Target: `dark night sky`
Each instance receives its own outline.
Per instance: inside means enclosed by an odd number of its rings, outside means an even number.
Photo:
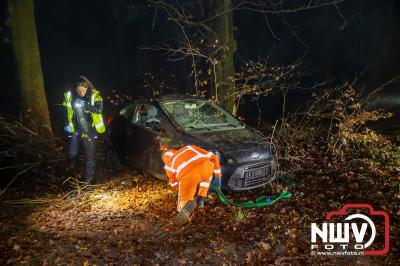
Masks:
[[[139,1],[132,1],[128,4],[117,6],[120,1],[92,0],[87,1],[77,0],[36,0],[36,21],[45,83],[51,111],[61,101],[62,93],[77,75],[84,74],[98,86],[104,94],[110,94],[112,89],[121,89],[133,95],[142,94],[144,72],[151,71],[165,80],[180,92],[187,85],[186,78],[182,76],[184,65],[167,63],[159,53],[145,51],[137,48],[147,44],[156,44],[165,40],[174,29],[165,21],[162,15],[157,16],[153,28],[154,11],[149,9]],[[371,88],[400,73],[400,33],[399,29],[400,17],[400,1],[392,0],[348,0],[339,6],[346,20],[346,26],[340,29],[344,22],[334,7],[330,7],[286,16],[287,21],[291,22],[293,29],[304,42],[306,46],[299,41],[282,22],[278,16],[270,16],[270,22],[273,30],[280,40],[275,40],[268,29],[263,16],[248,12],[237,12],[234,17],[236,26],[235,36],[238,43],[237,61],[239,65],[242,60],[264,58],[270,55],[270,62],[276,64],[290,63],[305,54],[306,67],[314,74],[308,78],[314,81],[335,77],[334,83],[350,80],[367,67],[364,78],[367,89]],[[15,87],[15,79],[10,51],[6,41],[7,37],[6,27],[2,27],[0,48],[2,92],[2,112],[15,112],[15,96],[10,96]],[[1,6],[1,14],[4,19],[6,10],[4,2]],[[128,72],[129,80],[124,80],[124,71]],[[171,79],[171,74],[175,74],[175,78]]]

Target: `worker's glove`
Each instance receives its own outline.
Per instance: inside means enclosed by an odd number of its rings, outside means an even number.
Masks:
[[[74,133],[72,131],[72,127],[69,125],[64,127],[64,131],[69,134],[70,134]]]
[[[221,178],[216,178],[214,177],[212,181],[212,185],[214,186],[221,187]]]
[[[84,101],[80,99],[76,99],[74,104],[75,106],[75,107],[79,108],[83,108],[85,105],[85,101]]]

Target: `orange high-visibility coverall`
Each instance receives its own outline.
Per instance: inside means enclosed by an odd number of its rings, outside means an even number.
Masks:
[[[180,212],[187,202],[195,198],[197,188],[199,185],[198,195],[201,196],[206,197],[213,176],[219,178],[222,176],[219,161],[216,155],[212,153],[193,145],[189,145],[178,150],[170,149],[162,154],[162,159],[165,165],[164,168],[169,179],[169,183],[173,189],[179,189],[177,209]]]

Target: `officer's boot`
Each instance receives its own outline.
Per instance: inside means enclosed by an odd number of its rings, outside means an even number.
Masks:
[[[94,139],[86,138],[85,140],[84,138],[85,150],[85,161],[86,159],[85,168],[85,179],[87,183],[92,184],[93,184],[93,177],[95,173],[96,156],[95,154],[96,150],[95,141]]]
[[[71,159],[70,157],[68,160],[68,166],[67,170],[71,172],[73,172],[75,169],[77,160],[75,156],[74,158]]]

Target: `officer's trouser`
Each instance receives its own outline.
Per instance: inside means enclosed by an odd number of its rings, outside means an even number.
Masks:
[[[198,196],[206,197],[212,179],[214,168],[213,164],[209,159],[205,159],[194,166],[189,165],[185,167],[192,167],[185,175],[180,178],[179,183],[179,189],[177,209],[180,212],[188,201],[193,200],[196,195],[196,190]]]
[[[96,152],[96,138],[82,137],[80,134],[74,133],[68,140],[67,146],[69,163],[69,168],[74,169],[76,164],[79,152],[80,143],[83,142],[84,149],[85,155],[85,179],[90,179],[95,174]]]

